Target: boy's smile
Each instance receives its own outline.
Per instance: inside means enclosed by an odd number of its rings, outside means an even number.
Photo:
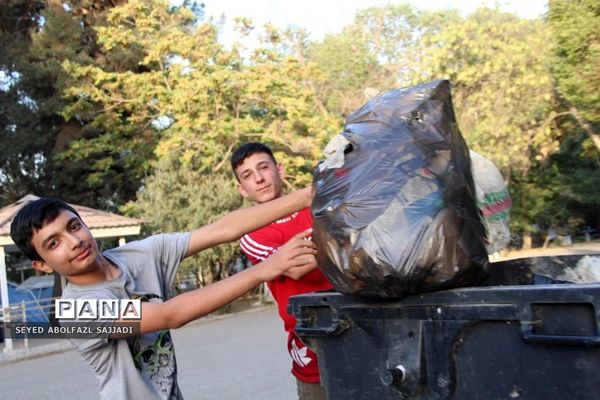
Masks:
[[[99,267],[103,260],[98,251],[97,243],[86,225],[74,214],[63,209],[53,221],[46,224],[39,230],[34,232],[31,243],[44,261],[33,261],[34,268],[46,272],[56,272],[66,277],[70,282],[82,284],[94,283],[101,272]]]

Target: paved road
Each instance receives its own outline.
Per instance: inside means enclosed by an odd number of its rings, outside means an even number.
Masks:
[[[273,306],[248,311],[230,316],[206,321],[173,331],[177,354],[180,385],[186,399],[225,400],[229,399],[296,400],[295,383],[289,371],[291,362],[285,350],[285,338],[281,323]],[[60,353],[0,366],[0,398],[5,399],[50,399],[76,400],[99,399],[96,390],[96,379],[74,350]]]

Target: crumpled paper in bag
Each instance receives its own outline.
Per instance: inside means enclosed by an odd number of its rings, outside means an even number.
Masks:
[[[314,180],[316,194],[311,208],[314,218],[313,239],[318,245],[318,265],[339,292],[353,295],[389,298],[472,284],[484,278],[487,265],[487,255],[484,243],[485,232],[476,203],[474,186],[470,168],[469,152],[456,123],[451,101],[449,81],[442,80],[388,92],[375,97],[348,117],[344,131],[326,147],[327,157],[316,169]]]

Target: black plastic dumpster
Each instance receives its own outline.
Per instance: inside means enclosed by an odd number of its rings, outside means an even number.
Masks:
[[[523,259],[491,264],[489,283],[497,286],[455,289],[411,296],[398,300],[370,300],[329,292],[296,296],[290,299],[290,309],[297,319],[297,332],[318,354],[321,367],[321,378],[330,400],[365,399],[474,399],[600,399],[600,283],[532,285],[536,282],[556,282],[556,271],[579,260],[580,256]]]

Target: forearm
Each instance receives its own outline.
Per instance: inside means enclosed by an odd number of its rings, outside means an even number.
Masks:
[[[266,203],[256,205],[252,207],[237,210],[230,213],[221,219],[224,226],[236,228],[228,231],[229,236],[224,241],[232,241],[237,239],[247,233],[262,227],[274,221],[306,207],[310,206],[310,193],[305,188]]]
[[[255,266],[243,271],[228,278],[205,287],[178,295],[162,303],[142,303],[142,312],[141,333],[143,333],[165,329],[172,329],[180,327],[189,322],[211,313],[215,311],[234,300],[255,287],[263,281],[259,269]]]
[[[192,232],[186,256],[192,255],[209,247],[223,243],[234,241],[247,233],[255,230],[289,214],[309,206],[312,198],[310,188],[305,188],[267,203],[231,212],[212,224],[198,229]]]
[[[316,245],[312,242],[305,239],[312,234],[312,229],[308,229],[296,235],[274,254],[263,262],[207,287],[199,289],[179,295],[163,303],[142,303],[141,333],[180,327],[189,322],[212,312],[227,304],[256,286],[260,283],[269,281],[279,276],[292,268],[300,268],[314,262],[316,253]]]

